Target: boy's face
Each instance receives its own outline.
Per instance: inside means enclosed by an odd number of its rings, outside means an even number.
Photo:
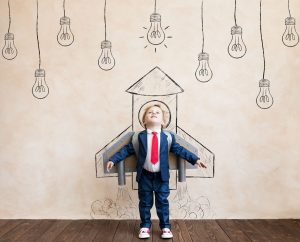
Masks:
[[[164,125],[163,113],[161,109],[158,107],[154,106],[150,108],[149,108],[146,114],[145,115],[144,123],[146,126],[149,125],[160,125],[158,126]]]

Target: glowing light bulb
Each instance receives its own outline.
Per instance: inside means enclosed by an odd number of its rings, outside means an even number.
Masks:
[[[295,23],[296,25],[296,21],[295,18],[291,17],[287,17],[285,20],[285,22],[286,28],[284,33],[282,37],[283,44],[289,47],[293,47],[297,45],[299,41],[299,36],[296,30]]]
[[[70,18],[65,16],[60,18],[60,26],[61,24],[60,30],[57,36],[57,40],[60,45],[64,46],[68,46],[72,44],[74,40],[74,36],[71,30],[70,25]]]
[[[263,79],[259,81],[259,85],[260,89],[259,93],[256,99],[256,102],[259,107],[263,109],[267,109],[271,107],[273,104],[273,98],[270,92],[270,81],[266,79]]]
[[[49,93],[49,89],[46,83],[45,78],[45,70],[43,69],[36,69],[35,74],[35,82],[33,87],[32,88],[32,93],[36,98],[41,99],[45,98]]]
[[[151,24],[149,30],[147,34],[147,38],[150,43],[154,45],[158,45],[162,43],[165,39],[165,34],[162,28],[161,23],[161,15],[157,13],[154,13],[150,15],[150,22]]]
[[[242,28],[239,26],[233,26],[231,29],[231,34],[232,36],[231,41],[228,47],[228,52],[231,57],[235,58],[239,58],[243,57],[246,53],[247,49],[243,41],[242,34]]]
[[[107,70],[111,70],[115,65],[115,60],[112,54],[111,49],[112,46],[110,41],[106,40],[105,40],[101,42],[101,47],[102,51],[100,56],[98,60],[98,64],[100,68],[107,71]]]
[[[17,53],[18,53],[14,43],[14,35],[11,33],[6,33],[4,39],[5,40],[5,44],[2,50],[2,54],[5,59],[10,60],[14,59],[17,55]]]
[[[198,67],[196,70],[195,75],[198,81],[203,82],[207,82],[212,78],[213,74],[211,68],[210,70],[209,61],[209,54],[204,52],[201,52],[198,57],[199,63]]]

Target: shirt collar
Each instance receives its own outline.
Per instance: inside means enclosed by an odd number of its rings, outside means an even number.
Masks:
[[[154,129],[156,130],[147,129],[147,133],[150,134],[152,134],[152,132],[157,132],[159,135],[161,133],[161,129]]]

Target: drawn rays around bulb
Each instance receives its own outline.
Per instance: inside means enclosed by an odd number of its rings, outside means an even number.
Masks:
[[[168,38],[172,38],[172,36],[166,36],[166,35],[165,31],[171,26],[163,27],[161,22],[162,18],[160,14],[156,12],[156,0],[154,2],[154,11],[155,12],[150,15],[150,26],[149,28],[143,27],[143,29],[147,30],[146,36],[142,36],[138,38],[146,39],[148,43],[145,47],[143,48],[145,49],[149,46],[148,44],[154,46],[154,50],[156,54],[157,51],[157,47],[162,45],[162,43],[165,48],[169,47],[164,43],[167,37]]]
[[[8,0],[9,19],[9,21],[8,32],[5,34],[4,39],[5,41],[4,46],[2,50],[2,56],[7,60],[12,60],[17,56],[18,52],[14,43],[14,34],[10,32],[11,20],[11,14],[10,1]]]

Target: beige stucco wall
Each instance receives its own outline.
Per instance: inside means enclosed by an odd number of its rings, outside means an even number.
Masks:
[[[15,43],[19,52],[17,58],[9,62],[0,57],[1,76],[0,81],[1,118],[0,123],[0,218],[91,218],[91,205],[95,200],[115,199],[118,190],[116,178],[95,179],[95,153],[131,124],[131,95],[124,91],[155,66],[159,66],[185,90],[178,98],[178,121],[183,128],[216,154],[215,177],[211,179],[188,179],[189,194],[193,198],[201,196],[209,200],[211,211],[204,218],[300,218],[300,144],[300,104],[299,99],[300,81],[300,44],[293,48],[287,48],[280,42],[284,28],[284,19],[288,16],[287,1],[263,0],[263,30],[266,58],[266,78],[271,81],[271,89],[275,104],[268,110],[260,110],[254,102],[259,91],[258,82],[262,76],[262,54],[259,31],[259,1],[238,0],[237,19],[244,31],[244,39],[248,49],[246,56],[239,60],[231,59],[226,51],[230,39],[230,28],[234,25],[233,14],[234,0],[206,0],[204,4],[205,34],[205,51],[210,54],[210,64],[215,77],[209,82],[204,84],[197,81],[194,76],[198,54],[201,50],[201,1],[158,0],[158,11],[162,16],[164,26],[170,26],[166,33],[173,37],[165,41],[168,48],[159,47],[156,54],[152,46],[145,48],[146,40],[138,37],[145,35],[143,26],[148,27],[154,1],[146,0],[108,0],[108,39],[112,41],[116,66],[109,72],[102,71],[96,63],[100,53],[100,43],[104,38],[103,7],[104,1],[66,1],[66,15],[70,17],[75,40],[71,46],[66,48],[57,44],[56,37],[59,27],[59,18],[63,16],[62,1],[40,0],[39,29],[42,63],[41,67],[46,70],[46,80],[50,89],[50,95],[44,100],[35,99],[30,92],[34,81],[34,72],[38,67],[38,55],[35,31],[36,1],[11,0],[12,21],[11,32],[15,34]],[[1,0],[0,5],[0,32],[2,37],[6,33],[8,24],[7,1]],[[296,20],[300,20],[300,2],[291,0],[291,11]],[[137,204],[136,190],[132,192],[130,178],[127,185],[133,200]]]

